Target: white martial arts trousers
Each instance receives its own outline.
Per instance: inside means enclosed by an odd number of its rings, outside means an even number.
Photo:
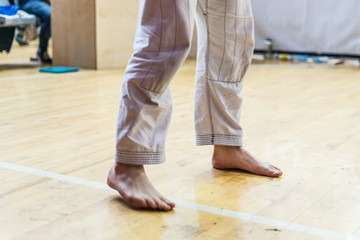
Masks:
[[[254,44],[253,20],[250,0],[140,0],[139,14],[134,46],[134,52],[129,62],[125,73],[118,115],[115,158],[117,162],[136,165],[145,164],[157,164],[165,161],[164,146],[172,111],[172,104],[170,92],[168,85],[173,76],[184,61],[190,47],[195,17],[198,33],[198,46],[195,91],[195,109],[194,120],[197,145],[217,145],[242,146],[242,129],[239,125],[242,99],[241,92],[243,85],[243,78],[251,61]]]

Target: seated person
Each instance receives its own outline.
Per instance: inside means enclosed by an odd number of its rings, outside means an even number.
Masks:
[[[40,41],[39,46],[37,52],[37,57],[43,63],[51,64],[52,60],[49,56],[47,51],[48,47],[48,43],[51,35],[51,13],[50,0],[19,0],[20,4],[20,8],[30,14],[33,14],[40,18],[42,24],[39,37]]]
[[[25,37],[25,32],[26,28],[24,27],[17,27],[17,31],[15,39],[19,44],[21,46],[25,46],[29,45],[29,42],[24,39]]]

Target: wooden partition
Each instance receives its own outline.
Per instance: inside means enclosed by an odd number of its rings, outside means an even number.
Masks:
[[[54,65],[73,66],[94,69],[98,69],[113,68],[125,66],[132,53],[132,43],[134,38],[138,7],[138,1],[118,0],[52,0],[52,25],[53,55]]]

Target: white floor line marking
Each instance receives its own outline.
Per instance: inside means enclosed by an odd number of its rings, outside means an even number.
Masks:
[[[36,169],[22,166],[8,163],[0,161],[0,167],[1,167],[22,172],[40,176],[54,179],[62,181],[74,183],[91,187],[106,190],[110,190],[115,191],[109,187],[105,184],[100,183],[92,181],[82,179],[65,175]]]
[[[205,212],[217,215],[223,216],[270,226],[285,230],[290,230],[316,236],[323,237],[328,239],[343,240],[360,240],[360,237],[352,236],[337,232],[327,230],[304,225],[283,221],[273,219],[234,211],[225,209],[177,199],[170,199],[174,201],[178,207],[179,206],[186,208]],[[87,186],[104,190],[110,190],[116,192],[105,184],[100,183],[83,179],[55,173],[22,166],[17,165],[0,161],[0,167],[13,170],[49,178],[67,182],[75,183],[81,185]]]

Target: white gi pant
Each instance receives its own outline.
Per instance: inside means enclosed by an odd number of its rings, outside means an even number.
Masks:
[[[239,124],[241,111],[243,79],[251,60],[254,46],[253,20],[250,0],[140,0],[139,14],[134,46],[134,52],[125,71],[117,123],[116,148],[115,160],[120,163],[136,165],[147,164],[157,164],[165,161],[164,146],[172,111],[172,104],[170,92],[168,85],[173,76],[186,58],[190,46],[195,18],[198,34],[197,68],[196,72],[194,120],[197,145],[217,145],[242,146],[242,129]]]

